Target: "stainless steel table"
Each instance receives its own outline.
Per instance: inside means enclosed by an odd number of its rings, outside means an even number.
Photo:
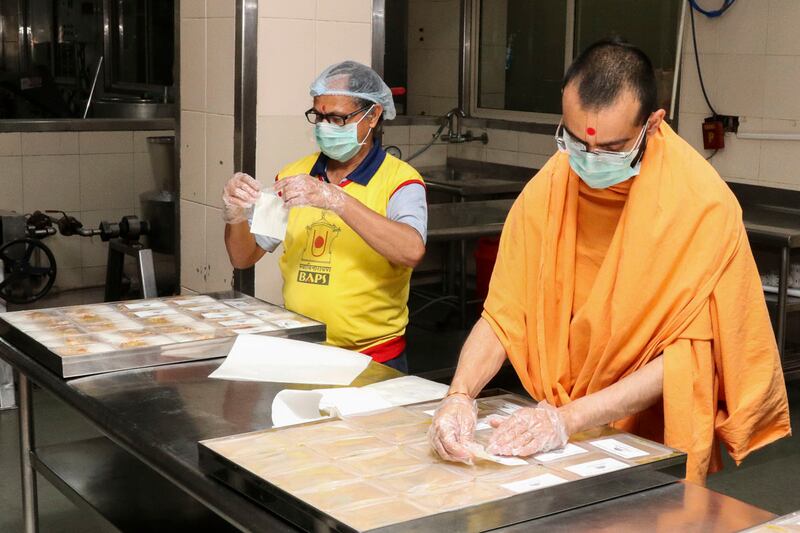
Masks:
[[[743,205],[743,217],[748,236],[752,243],[780,249],[779,285],[777,295],[766,294],[768,303],[777,304],[776,315],[777,326],[776,337],[781,356],[784,372],[787,377],[800,377],[800,357],[790,358],[785,350],[787,313],[800,310],[800,298],[789,297],[787,293],[792,251],[800,247],[800,214],[797,210],[763,205]]]
[[[226,486],[202,474],[198,465],[197,441],[270,427],[270,410],[273,396],[285,386],[278,384],[211,380],[206,377],[222,360],[203,361],[97,375],[65,381],[6,342],[0,340],[0,355],[20,372],[20,426],[26,531],[37,531],[35,472],[40,472],[79,505],[100,511],[110,524],[123,530],[142,530],[142,521],[150,519],[153,526],[168,526],[170,530],[221,531],[231,527],[251,531],[295,531],[295,527]],[[672,530],[686,530],[685,526],[703,524],[702,530],[731,531],[771,519],[772,515],[702,488],[662,482],[643,492],[505,529],[511,531],[558,528],[571,531],[580,529],[595,512],[615,531],[614,524],[668,524]],[[33,444],[32,382],[39,384],[85,416],[108,437],[38,449]],[[360,385],[399,376],[399,372],[374,363],[354,383]],[[545,490],[531,497],[547,498]],[[709,503],[698,506],[699,499]]]
[[[458,244],[459,278],[458,294],[455,299],[459,310],[462,328],[466,327],[467,289],[467,241],[481,237],[500,235],[507,215],[514,201],[510,199],[433,204],[428,206],[428,242],[454,242]],[[429,302],[424,307],[437,303],[450,302],[455,298],[450,294],[437,297],[428,297]]]

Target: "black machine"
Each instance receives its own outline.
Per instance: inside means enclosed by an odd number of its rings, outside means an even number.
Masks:
[[[51,218],[45,214],[37,211],[30,215],[24,215],[11,211],[0,211],[0,261],[2,261],[2,280],[0,280],[0,297],[8,303],[27,304],[34,302],[47,294],[55,282],[57,270],[54,254],[41,240],[57,233]]]

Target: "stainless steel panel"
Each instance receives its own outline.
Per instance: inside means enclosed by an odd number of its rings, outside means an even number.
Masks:
[[[258,0],[236,0],[235,63],[234,128],[234,170],[256,176],[257,119],[257,88],[258,79],[257,72],[258,66],[257,47],[258,37]],[[255,269],[253,267],[244,270],[234,269],[234,289],[250,295],[255,295]]]

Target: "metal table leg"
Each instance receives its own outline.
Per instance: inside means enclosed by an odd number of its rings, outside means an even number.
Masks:
[[[38,529],[38,510],[36,473],[33,468],[31,460],[31,454],[35,446],[32,388],[32,385],[25,375],[19,373],[19,421],[21,476],[22,482],[23,516],[26,533],[36,533]]]
[[[466,240],[462,239],[459,243],[460,267],[460,277],[459,296],[460,316],[461,328],[466,329],[467,299],[467,286],[467,268],[466,245]]]
[[[786,311],[788,282],[790,271],[790,247],[783,247],[781,253],[781,263],[779,277],[777,319],[777,342],[782,362],[785,354],[786,318]]]

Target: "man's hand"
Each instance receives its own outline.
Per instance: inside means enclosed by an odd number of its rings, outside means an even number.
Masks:
[[[261,186],[259,182],[247,174],[241,173],[235,173],[233,177],[227,182],[223,190],[223,220],[228,224],[237,224],[247,220],[247,209],[251,208],[261,195]]]
[[[486,451],[498,455],[523,457],[562,448],[567,444],[568,436],[564,420],[558,409],[542,401],[534,408],[521,408],[505,419],[492,417],[489,423],[495,428]]]
[[[275,191],[282,197],[287,208],[303,206],[315,207],[331,211],[341,216],[343,212],[347,195],[339,186],[324,182],[309,175],[297,175],[277,181],[274,186]]]
[[[474,444],[474,436],[477,417],[477,407],[475,401],[463,394],[454,394],[443,399],[436,410],[428,435],[429,442],[443,460],[473,464],[473,455],[469,448]]]

